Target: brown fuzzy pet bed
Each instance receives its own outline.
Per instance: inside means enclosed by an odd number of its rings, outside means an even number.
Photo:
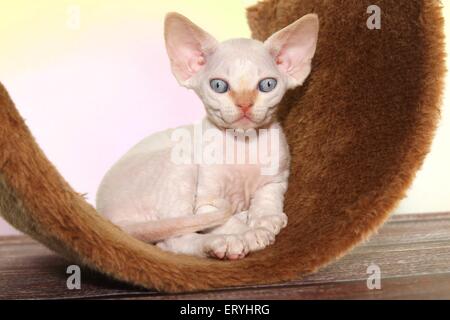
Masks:
[[[3,86],[0,85],[0,213],[12,225],[70,259],[121,280],[149,288],[173,292],[252,284],[273,283],[299,277],[335,260],[376,230],[403,196],[428,151],[439,116],[444,70],[443,21],[439,2],[431,0],[332,0],[270,0],[249,8],[248,17],[254,37],[261,40],[307,13],[316,12],[320,20],[319,42],[311,76],[304,86],[287,94],[282,104],[280,114],[292,152],[292,170],[285,208],[290,221],[273,246],[239,261],[227,262],[170,254],[132,238],[104,219],[62,178],[37,145]],[[366,25],[367,9],[374,1],[382,10],[381,30],[369,30]]]

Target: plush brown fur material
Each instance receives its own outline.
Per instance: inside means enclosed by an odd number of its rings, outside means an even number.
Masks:
[[[196,290],[248,284],[280,282],[312,272],[339,257],[378,228],[405,193],[428,151],[439,116],[444,70],[443,21],[439,2],[431,0],[378,0],[374,2],[382,8],[382,30],[369,30],[366,26],[367,8],[374,0],[269,0],[250,8],[248,12],[249,22],[255,38],[262,39],[307,13],[316,12],[320,19],[320,36],[312,74],[303,87],[289,93],[282,103],[281,117],[292,152],[292,172],[286,202],[286,211],[289,216],[289,225],[278,237],[274,245],[241,261],[225,262],[168,254],[128,236],[102,217],[64,181],[37,145],[4,88],[0,84],[0,212],[10,223],[61,254],[118,279],[150,288],[172,292]]]

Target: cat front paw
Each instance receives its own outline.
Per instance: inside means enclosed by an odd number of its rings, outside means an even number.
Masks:
[[[205,242],[204,249],[205,253],[211,257],[219,259],[237,260],[245,257],[249,253],[249,248],[247,243],[244,238],[239,235],[216,235],[211,237]]]
[[[245,232],[243,236],[246,241],[251,252],[261,250],[274,243],[275,241],[275,234],[265,228],[256,228]]]
[[[281,214],[268,215],[264,215],[250,216],[248,224],[252,228],[264,228],[276,235],[287,225],[288,219],[285,213],[279,213]]]

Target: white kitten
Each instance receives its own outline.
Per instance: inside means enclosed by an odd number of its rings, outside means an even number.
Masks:
[[[273,242],[276,236],[287,223],[287,218],[283,211],[283,202],[289,176],[289,151],[281,128],[274,118],[276,107],[287,90],[302,84],[310,72],[312,58],[315,52],[318,33],[318,19],[316,15],[307,15],[273,35],[264,43],[249,39],[235,39],[220,43],[186,18],[176,13],[169,13],[165,22],[165,41],[173,72],[180,84],[195,91],[206,108],[207,116],[199,126],[188,126],[157,133],[143,140],[118,161],[103,179],[97,194],[97,209],[127,232],[144,241],[157,243],[160,248],[174,252],[202,256],[210,256],[222,259],[240,259],[249,252],[262,249]],[[189,154],[182,163],[174,160],[174,150],[180,147],[180,133],[194,137],[198,133],[215,138],[215,160],[222,158],[222,162],[206,163]],[[252,147],[260,148],[264,145],[269,146],[266,150],[268,160],[275,164],[267,175],[262,172],[264,164],[260,150],[256,159],[250,156]],[[193,138],[186,143],[188,150],[197,150]],[[243,149],[244,161],[237,161]],[[233,133],[229,129],[239,129]]]

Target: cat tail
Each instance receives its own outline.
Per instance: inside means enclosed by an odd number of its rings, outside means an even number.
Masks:
[[[153,243],[173,237],[180,236],[185,234],[197,232],[224,224],[232,215],[232,209],[230,204],[227,200],[221,199],[217,199],[205,204],[208,205],[212,205],[218,209],[215,211],[201,214],[157,220],[131,224],[118,224],[122,229],[134,237],[144,242]]]

